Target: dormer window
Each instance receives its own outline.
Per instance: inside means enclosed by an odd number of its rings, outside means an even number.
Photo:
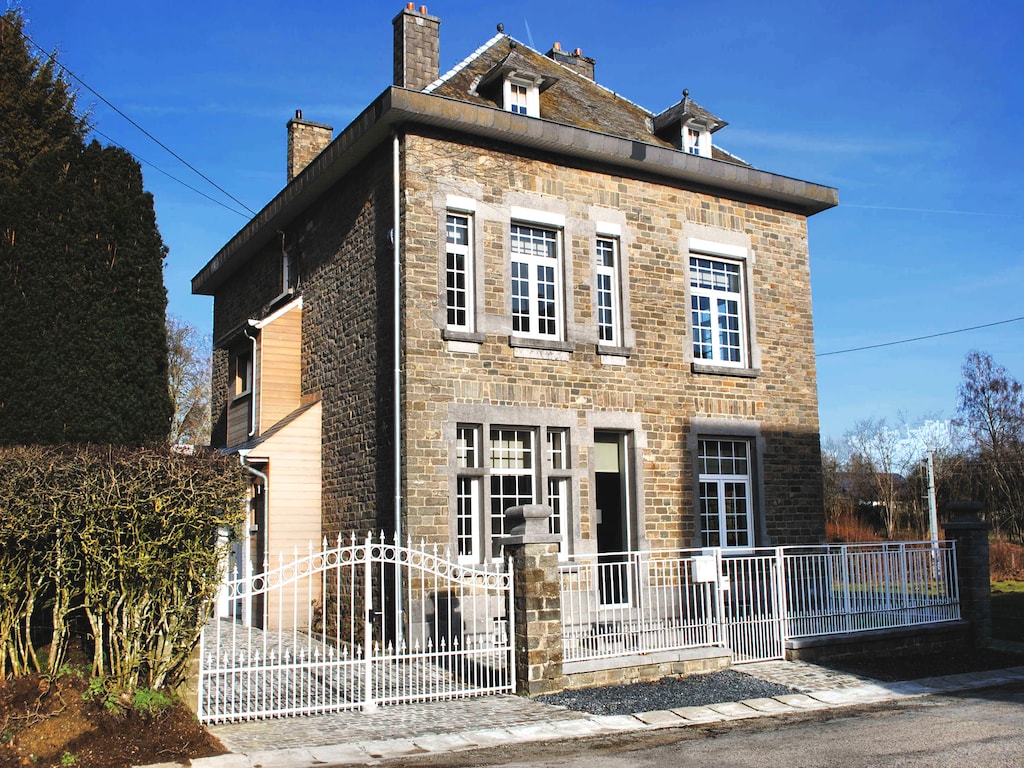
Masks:
[[[684,150],[691,154],[710,157],[710,137],[706,129],[700,126],[693,124],[689,124],[684,127]]]
[[[684,90],[682,100],[653,118],[652,125],[654,134],[686,153],[708,158],[712,157],[712,134],[725,126],[726,122],[715,116],[689,99],[689,92]]]
[[[477,92],[483,97],[491,100],[500,108],[513,114],[540,118],[540,94],[557,82],[559,78],[537,72],[533,63],[512,45],[507,56],[483,75],[476,87]]]
[[[539,117],[539,89],[536,82],[517,78],[509,77],[504,82],[503,104],[505,109],[513,113],[535,117]]]

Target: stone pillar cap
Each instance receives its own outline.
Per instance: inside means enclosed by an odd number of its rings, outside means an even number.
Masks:
[[[510,527],[510,534],[498,540],[502,546],[511,546],[523,544],[536,544],[557,543],[561,541],[561,537],[550,533],[548,521],[553,512],[550,506],[539,504],[532,504],[508,508],[504,513]]]

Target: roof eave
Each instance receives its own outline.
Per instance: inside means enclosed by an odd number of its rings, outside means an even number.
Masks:
[[[386,90],[210,260],[192,280],[192,293],[212,295],[234,270],[319,196],[337,182],[400,124],[427,125],[564,155],[573,158],[681,181],[703,191],[725,194],[809,216],[839,204],[836,189],[646,143],[520,115],[493,108],[392,86]]]

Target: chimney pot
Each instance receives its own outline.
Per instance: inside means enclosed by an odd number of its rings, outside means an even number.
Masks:
[[[300,109],[296,109],[295,115],[296,119],[302,119],[302,110]]]
[[[554,42],[553,45],[553,50],[558,51],[562,50],[561,49],[560,42]]]
[[[415,3],[413,2],[408,2],[406,8],[410,11],[414,11],[415,9]]]
[[[577,47],[574,51],[574,55],[578,57],[583,55],[582,54],[582,49]]]
[[[427,6],[425,5],[421,5],[420,8],[419,12],[423,15],[427,15]]]

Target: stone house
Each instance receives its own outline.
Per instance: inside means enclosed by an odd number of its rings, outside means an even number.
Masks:
[[[563,557],[649,548],[740,547],[823,542],[824,523],[806,218],[837,204],[836,190],[754,169],[717,145],[724,122],[684,94],[660,114],[650,112],[595,82],[595,60],[555,44],[545,55],[499,31],[444,75],[439,70],[439,19],[410,4],[394,18],[394,82],[338,135],[298,113],[288,124],[288,180],[284,189],[193,277],[193,292],[214,296],[215,445],[238,453],[254,474],[250,555],[256,561],[324,537],[377,530],[447,547],[463,562],[485,562],[495,557],[511,506],[548,504]]]

